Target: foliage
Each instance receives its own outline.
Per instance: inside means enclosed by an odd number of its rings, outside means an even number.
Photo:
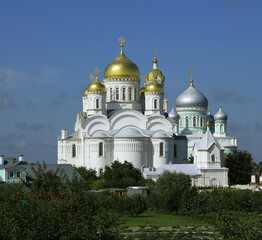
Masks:
[[[20,191],[22,189],[23,185],[19,183],[15,183],[11,184],[2,183],[1,185],[0,183],[0,202],[8,200],[11,195],[15,194],[15,192]]]
[[[106,187],[112,187],[125,188],[129,186],[135,186],[139,185],[143,183],[143,179],[142,174],[138,169],[134,167],[132,163],[126,161],[123,163],[121,163],[117,161],[115,161],[112,165],[111,167],[107,166],[106,166],[104,174],[104,176]]]
[[[35,176],[35,179],[31,182],[33,183],[25,183],[26,186],[30,188],[32,192],[37,193],[41,190],[43,193],[47,193],[51,192],[54,194],[56,194],[62,190],[65,189],[63,182],[67,182],[67,178],[64,172],[58,167],[55,172],[51,171],[52,170],[47,170],[47,167],[45,163],[41,164],[37,163],[36,165],[32,165],[31,168]]]
[[[36,170],[36,179],[32,184],[27,186],[27,190],[20,190],[13,194],[5,201],[0,202],[1,213],[0,220],[2,227],[0,227],[0,239],[38,239],[88,239],[92,240],[99,239],[118,239],[117,229],[118,223],[118,215],[114,210],[114,203],[111,198],[84,192],[81,183],[76,189],[77,181],[73,185],[67,184],[63,184],[63,179],[55,172],[45,171],[45,167],[38,167]]]
[[[156,188],[155,192],[152,197],[153,205],[155,204],[157,209],[162,209],[169,212],[176,211],[176,212],[180,209],[182,201],[182,197],[185,191],[189,190],[191,186],[191,181],[190,177],[182,173],[180,173],[165,171],[159,178],[156,183]]]
[[[88,183],[91,183],[97,180],[97,175],[95,174],[97,174],[96,170],[92,169],[86,169],[88,168],[81,166],[83,167],[75,167],[75,168],[81,176],[82,179]]]
[[[235,153],[231,154],[225,154],[225,167],[229,168],[229,174],[228,172],[230,183],[231,185],[238,184],[246,184],[250,183],[250,172],[251,174],[253,164],[252,163],[253,159],[251,154],[247,151],[236,151]]]
[[[251,239],[254,240],[258,240],[262,238],[262,236],[261,231],[262,223],[261,219],[255,218],[254,217],[249,215],[245,212],[233,211],[228,211],[222,210],[224,211],[219,211],[213,214],[213,216],[210,223],[216,228],[224,238],[225,239],[247,240]]]

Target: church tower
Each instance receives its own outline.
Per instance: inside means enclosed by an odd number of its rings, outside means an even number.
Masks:
[[[126,57],[123,51],[123,44],[125,40],[122,36],[118,41],[120,42],[120,46],[121,50],[119,56],[107,65],[104,72],[104,83],[107,89],[106,100],[107,110],[115,110],[126,109],[141,110],[141,105],[139,100],[140,78],[140,73],[138,68],[136,64]]]
[[[106,90],[105,86],[98,78],[98,74],[100,71],[96,68],[94,71],[96,75],[96,78],[91,74],[89,77],[91,81],[91,82],[87,89],[84,91],[82,99],[83,101],[83,112],[86,112],[87,116],[91,116],[95,114],[98,114],[105,115],[105,100]]]
[[[214,115],[215,125],[215,131],[214,136],[218,137],[222,136],[226,136],[227,134],[226,129],[227,131],[227,121],[228,117],[227,114],[226,114],[222,111],[222,107],[220,103],[220,107],[218,112]]]

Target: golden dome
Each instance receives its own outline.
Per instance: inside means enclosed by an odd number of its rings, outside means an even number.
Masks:
[[[138,68],[137,65],[124,55],[123,50],[123,45],[121,42],[121,51],[118,57],[115,59],[110,63],[109,63],[105,69],[104,74],[104,79],[115,78],[123,78],[140,79],[140,73]]]
[[[165,81],[165,78],[161,70],[159,69],[153,69],[149,72],[148,76],[148,80],[151,81],[157,77],[160,79],[162,80],[160,81]]]
[[[91,82],[87,89],[86,88],[84,92],[83,93],[83,97],[86,97],[89,91],[90,92],[106,92],[106,88],[104,84],[99,80],[97,76],[96,77],[96,78],[93,82],[92,79],[94,78],[93,75],[90,75]],[[99,71],[98,68],[97,71]]]
[[[165,91],[164,90],[162,86],[154,79],[149,83],[149,84],[145,86],[145,92],[157,92],[161,93]]]
[[[144,85],[140,90],[140,97],[144,97],[144,94],[146,85]]]

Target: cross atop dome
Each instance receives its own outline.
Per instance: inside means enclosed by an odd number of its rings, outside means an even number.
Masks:
[[[121,36],[118,40],[121,44],[120,43],[121,50],[121,54],[123,51],[123,43],[127,40],[122,37],[124,36]]]
[[[100,71],[97,67],[94,71],[96,75],[97,78]]]
[[[193,82],[193,78],[192,80],[194,70],[191,68],[189,72],[191,73],[190,86],[190,87],[194,87]]]
[[[89,78],[91,81],[92,83],[93,81],[93,80],[95,77],[91,74],[89,77]]]

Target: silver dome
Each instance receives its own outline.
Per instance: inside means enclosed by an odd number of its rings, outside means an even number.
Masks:
[[[189,88],[184,91],[181,95],[177,97],[176,102],[176,107],[202,107],[207,108],[208,105],[208,101],[206,97],[199,91],[193,86],[190,86]]]
[[[221,106],[219,110],[214,116],[214,119],[217,120],[219,120],[226,121],[228,118],[227,114],[226,114],[222,111]]]
[[[174,119],[175,120],[179,120],[180,116],[179,115],[174,109],[173,107],[172,110],[168,113],[168,117]]]

